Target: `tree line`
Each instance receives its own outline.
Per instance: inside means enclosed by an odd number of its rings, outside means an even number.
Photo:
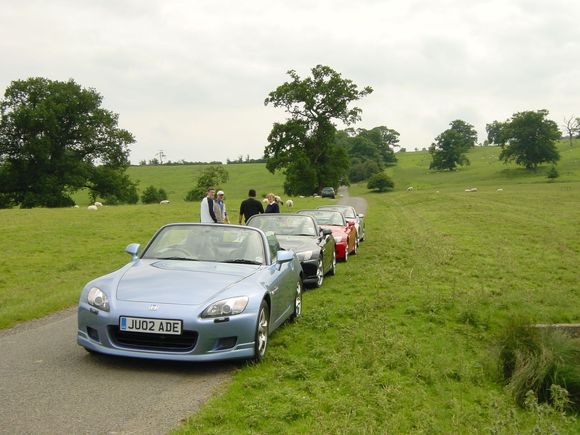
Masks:
[[[73,205],[72,194],[81,189],[87,189],[92,200],[99,198],[110,204],[135,203],[139,200],[136,183],[130,180],[127,174],[129,146],[136,141],[131,133],[118,127],[118,115],[101,107],[102,97],[96,90],[83,88],[72,80],[61,82],[38,77],[11,82],[0,102],[0,208],[19,206],[25,208],[38,206],[57,207]],[[287,195],[309,195],[319,192],[324,187],[368,180],[370,188],[385,190],[394,186],[383,170],[397,162],[395,150],[399,145],[399,132],[384,125],[368,129],[356,129],[352,126],[361,119],[361,109],[350,105],[374,91],[370,86],[361,88],[328,66],[318,65],[303,79],[293,70],[287,71],[290,79],[268,94],[263,104],[284,109],[288,117],[285,122],[275,122],[268,136],[263,158],[228,160],[228,164],[264,162],[270,172],[280,171],[285,175],[284,190]],[[486,126],[488,144],[501,146],[500,158],[533,169],[546,162],[556,163],[560,157],[555,144],[561,135],[556,123],[548,118],[548,110],[517,112],[507,121],[494,121]],[[477,133],[472,125],[462,120],[454,120],[446,130],[436,137],[429,149],[432,159],[430,170],[454,170],[459,166],[470,164],[466,153],[477,144]],[[580,118],[571,117],[564,123],[570,139],[580,133]],[[164,192],[153,191],[150,186],[147,197],[151,200],[164,196]],[[191,200],[199,196],[200,183],[187,196]],[[222,162],[213,162],[212,171],[218,171]],[[162,163],[169,165],[192,163],[181,161]],[[157,159],[139,164],[162,164]],[[216,177],[224,182],[225,175],[219,172]],[[341,130],[336,126],[340,123],[346,127]]]

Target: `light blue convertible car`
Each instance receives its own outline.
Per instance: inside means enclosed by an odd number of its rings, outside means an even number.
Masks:
[[[131,357],[168,360],[201,361],[237,358],[261,360],[266,353],[269,334],[287,320],[297,318],[301,313],[303,288],[300,263],[292,251],[281,250],[275,235],[245,226],[212,224],[178,223],[164,226],[158,231],[140,255],[138,243],[129,245],[126,250],[132,257],[132,261],[117,271],[91,281],[84,288],[79,299],[77,343],[90,352]]]

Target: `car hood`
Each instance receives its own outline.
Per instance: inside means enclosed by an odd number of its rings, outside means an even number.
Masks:
[[[317,239],[313,236],[303,236],[281,235],[276,235],[281,247],[287,250],[291,250],[297,253],[312,250],[318,249]]]
[[[259,270],[261,266],[206,262],[195,262],[171,260],[139,260],[128,268],[118,281],[116,296],[119,301],[149,302],[175,304],[197,305],[215,297],[232,286],[248,278]]]

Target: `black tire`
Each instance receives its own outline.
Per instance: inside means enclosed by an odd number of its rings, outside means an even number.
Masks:
[[[298,283],[297,281],[296,294],[294,304],[294,310],[291,316],[290,315],[290,320],[291,322],[295,321],[299,316],[300,318],[302,311],[302,298],[304,287],[301,279],[299,279]]]
[[[265,299],[263,300],[260,306],[256,326],[255,343],[254,347],[255,353],[253,359],[254,362],[258,362],[262,361],[266,354],[267,350],[268,343],[269,323],[269,314],[270,316],[269,306]]]

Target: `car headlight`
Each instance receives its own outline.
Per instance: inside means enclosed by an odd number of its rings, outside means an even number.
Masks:
[[[343,236],[334,236],[335,242],[338,243],[342,242],[343,240]]]
[[[101,310],[108,312],[110,309],[108,297],[103,291],[96,287],[92,287],[88,293],[88,303],[93,306]]]
[[[302,251],[304,252],[297,253],[297,256],[300,261],[306,261],[310,259],[312,257],[313,251]]]
[[[249,299],[246,295],[243,297],[236,297],[223,300],[214,303],[209,306],[202,312],[201,317],[204,318],[219,317],[235,315],[242,313],[245,309],[248,303]]]

